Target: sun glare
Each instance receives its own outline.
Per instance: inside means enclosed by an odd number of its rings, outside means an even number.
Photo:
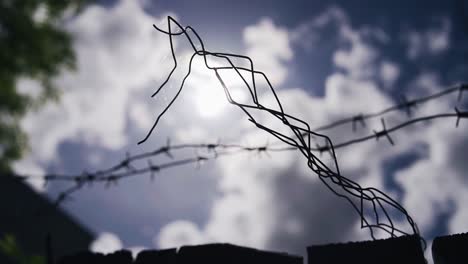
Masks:
[[[194,92],[192,97],[197,110],[201,117],[209,118],[220,117],[229,105],[223,88],[216,77],[214,71],[207,69],[202,61],[198,60],[193,62],[193,71],[190,82],[193,87],[192,89]],[[243,102],[246,98],[246,90],[247,88],[241,85],[241,79],[233,70],[232,73],[225,71],[219,73],[220,74],[228,88],[232,98],[239,102]]]

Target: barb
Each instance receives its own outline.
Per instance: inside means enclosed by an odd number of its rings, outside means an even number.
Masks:
[[[468,117],[468,113],[466,112],[460,112],[458,108],[456,107],[454,108],[456,113],[457,118],[456,123],[456,127],[460,126],[459,125],[460,119],[462,118],[466,118]]]
[[[461,101],[463,96],[463,91],[468,90],[468,84],[461,84],[459,91],[458,97],[458,101]]]
[[[408,101],[405,95],[401,95],[400,98],[401,103],[406,111],[408,117],[411,117],[412,113],[412,108],[417,106],[417,102],[413,101]]]
[[[354,133],[356,130],[356,123],[360,123],[362,127],[366,127],[365,119],[363,115],[361,114],[358,115],[353,117],[351,121],[352,121],[352,129]],[[341,121],[341,124],[347,123],[346,119],[345,121]],[[333,127],[328,126],[331,128]]]
[[[391,145],[394,145],[394,143],[387,130],[386,127],[384,119],[382,117],[381,121],[383,129],[381,130],[383,131],[376,132],[378,131],[373,130],[376,140],[378,140],[380,137],[385,136],[387,138]]]

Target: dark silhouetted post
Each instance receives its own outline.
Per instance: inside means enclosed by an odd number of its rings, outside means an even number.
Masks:
[[[340,264],[347,263],[370,264],[402,264],[400,263],[422,264],[426,264],[421,245],[421,239],[417,236],[405,236],[401,237],[381,240],[358,242],[354,242],[343,244],[335,244],[311,246],[307,248],[309,264]]]
[[[435,264],[445,264],[464,263],[468,263],[468,232],[463,234],[459,234],[447,236],[436,237],[433,242],[432,249],[432,253],[433,259]]]
[[[185,246],[179,249],[177,264],[191,264],[195,263],[214,264],[258,264],[262,263],[275,264],[302,264],[303,260],[302,257],[281,253],[263,251],[251,248],[237,246],[229,244],[206,244],[208,245],[192,246]]]
[[[138,254],[136,259],[135,264],[173,264],[177,263],[176,258],[177,250],[174,248],[170,249],[160,250],[146,250],[142,251]]]

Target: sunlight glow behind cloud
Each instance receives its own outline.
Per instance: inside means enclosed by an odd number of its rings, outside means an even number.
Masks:
[[[187,83],[188,89],[192,90],[190,96],[195,103],[198,113],[203,117],[209,118],[221,115],[229,104],[223,89],[215,75],[214,71],[208,70],[201,57],[194,60],[192,67],[193,72]],[[234,73],[221,71],[220,75],[223,79],[229,85],[228,89],[233,99],[242,102],[246,100],[247,94],[244,87],[242,87],[241,78]],[[210,65],[216,66],[217,64],[210,63]]]

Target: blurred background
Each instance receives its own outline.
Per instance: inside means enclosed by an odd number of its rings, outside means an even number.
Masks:
[[[167,15],[173,16],[183,25],[190,25],[201,35],[208,50],[249,55],[258,69],[265,72],[276,89],[286,111],[305,120],[315,127],[358,114],[377,111],[401,102],[402,98],[415,99],[467,81],[468,65],[468,1],[394,1],[386,3],[371,1],[155,1],[141,0],[101,1],[5,0],[0,3],[0,170],[3,175],[14,173],[33,176],[24,185],[5,176],[0,193],[4,215],[0,227],[3,249],[10,248],[14,240],[29,255],[42,255],[48,233],[58,253],[74,252],[77,247],[109,252],[126,247],[136,252],[144,248],[165,248],[190,244],[224,242],[303,255],[307,245],[370,239],[368,231],[359,229],[359,217],[345,201],[333,195],[308,168],[305,158],[294,152],[240,153],[196,164],[174,167],[155,174],[124,179],[111,186],[101,183],[87,185],[55,208],[53,203],[70,182],[45,181],[39,176],[47,174],[78,175],[111,167],[131,155],[165,146],[169,138],[172,145],[187,143],[235,143],[247,146],[270,145],[276,140],[251,124],[242,112],[227,103],[222,88],[212,74],[196,59],[181,97],[164,117],[147,142],[137,145],[146,135],[157,116],[175,93],[185,73],[190,47],[185,39],[174,40],[182,68],[157,98],[150,98],[173,67],[168,37],[153,29],[153,24],[167,29]],[[364,185],[380,188],[404,206],[417,223],[423,236],[430,242],[435,236],[468,231],[468,166],[465,159],[468,145],[467,122],[461,121],[457,129],[454,118],[421,123],[392,133],[395,147],[385,140],[369,141],[337,150],[337,156],[342,174]],[[412,117],[452,112],[455,106],[466,111],[468,92],[457,102],[457,92],[413,109]],[[370,134],[381,129],[380,119],[375,119],[353,132],[351,124],[324,132],[336,143]],[[405,110],[386,116],[387,125],[391,127],[409,119]],[[237,80],[228,78],[236,97],[242,101],[248,95]],[[188,148],[172,154],[177,158],[196,157],[200,152]],[[261,88],[259,96],[267,102],[273,101],[271,93]],[[168,161],[170,157],[158,158],[154,163]]]

